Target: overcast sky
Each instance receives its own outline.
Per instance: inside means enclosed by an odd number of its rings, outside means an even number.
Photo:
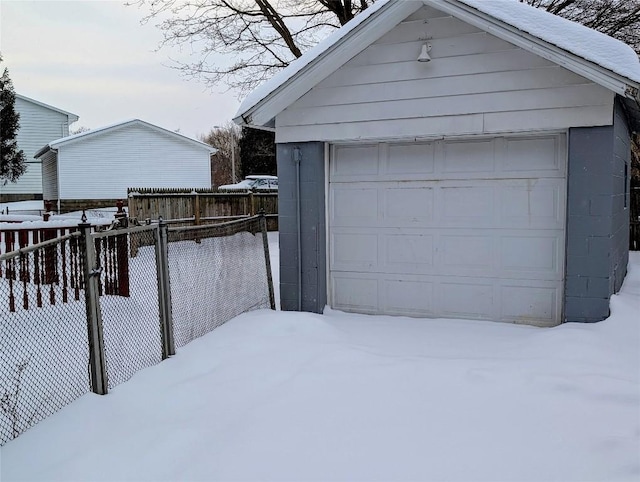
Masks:
[[[164,49],[154,53],[162,34],[153,24],[139,25],[144,12],[135,7],[125,7],[123,1],[52,1],[0,0],[0,51],[3,56],[3,66],[8,67],[16,92],[78,115],[80,119],[71,128],[85,127],[94,128],[137,117],[170,130],[180,129],[181,134],[194,137],[207,132],[214,126],[230,121],[240,103],[235,92],[226,92],[224,86],[212,93],[200,82],[185,79],[175,70],[167,67],[171,58],[187,58],[190,52]]]

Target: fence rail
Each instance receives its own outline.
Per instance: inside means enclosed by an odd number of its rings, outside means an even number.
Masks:
[[[157,363],[174,354],[176,349],[246,311],[262,308],[274,308],[273,288],[270,269],[265,216],[254,216],[221,224],[190,227],[171,227],[162,221],[136,226],[123,222],[106,231],[94,232],[89,224],[80,224],[75,231],[28,246],[23,246],[0,255],[0,404],[0,445],[16,437],[36,423],[89,391],[101,394],[127,380],[139,370]]]
[[[129,215],[140,220],[147,219],[156,219],[160,217],[185,225],[199,225],[216,223],[234,218],[251,217],[263,211],[267,217],[268,231],[277,230],[278,196],[277,192],[222,192],[215,190],[200,189],[196,190],[182,189],[143,189],[129,188],[128,193],[128,201]]]

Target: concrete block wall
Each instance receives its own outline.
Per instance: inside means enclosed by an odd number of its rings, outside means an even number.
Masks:
[[[307,142],[303,143],[278,144],[276,148],[279,184],[278,197],[280,257],[280,294],[282,310],[297,310],[299,297],[298,282],[302,282],[302,311],[321,313],[327,301],[326,284],[325,191],[324,142]],[[300,150],[300,198],[298,201],[298,193],[294,155],[295,148]],[[300,201],[301,223],[301,253],[297,252],[297,205]],[[298,272],[298,255],[302,262],[302,273]]]
[[[613,126],[585,128],[572,128],[569,132],[569,153],[565,303],[565,321],[590,322],[600,321],[609,316],[609,297],[619,290],[625,275],[628,257],[629,213],[627,196],[629,191],[625,187],[625,163],[630,163],[630,148],[629,133],[623,111],[617,106],[615,113],[615,122]]]
[[[42,200],[43,198],[42,194],[31,194],[9,193],[1,193],[2,185],[0,182],[0,203],[16,202],[20,201],[31,200]]]
[[[617,100],[614,115],[614,124],[612,190],[612,208],[613,212],[612,235],[613,293],[617,293],[620,289],[627,271],[629,251],[630,199],[631,155],[631,143],[630,130],[621,103]]]

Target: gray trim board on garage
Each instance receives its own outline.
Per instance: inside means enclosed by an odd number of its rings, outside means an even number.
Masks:
[[[324,142],[307,142],[305,143],[277,144],[277,159],[279,179],[279,225],[280,257],[280,294],[282,310],[297,310],[299,298],[299,281],[301,276],[302,311],[321,313],[327,303],[326,278],[326,247]],[[301,233],[301,253],[298,253],[297,226],[297,212],[298,189],[294,156],[294,148],[300,149],[300,193]],[[300,256],[302,272],[298,272],[298,256]]]

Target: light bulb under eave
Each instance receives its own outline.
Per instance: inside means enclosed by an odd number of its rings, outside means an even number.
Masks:
[[[431,58],[428,53],[431,49],[431,44],[425,43],[422,46],[420,56],[416,59],[420,62],[430,62]]]

